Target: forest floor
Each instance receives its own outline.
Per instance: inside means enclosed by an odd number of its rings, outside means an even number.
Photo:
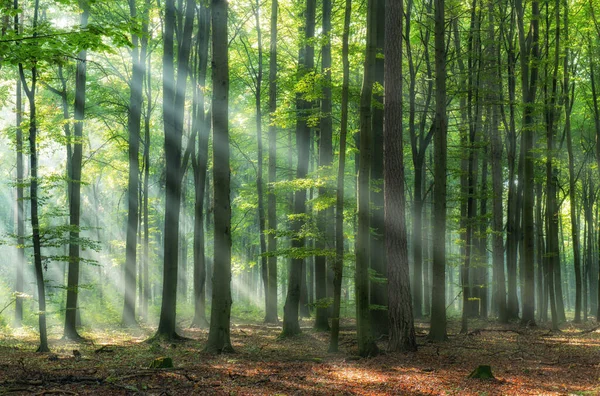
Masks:
[[[312,322],[304,321],[302,335],[282,340],[277,339],[282,327],[251,323],[233,323],[231,333],[235,353],[214,356],[201,352],[208,335],[206,330],[187,329],[182,333],[191,340],[174,343],[144,343],[153,329],[139,329],[134,336],[121,330],[86,332],[87,342],[78,344],[51,338],[51,353],[35,353],[37,343],[34,335],[0,335],[0,394],[126,395],[131,394],[166,395],[210,394],[343,395],[447,395],[600,395],[600,329],[592,323],[579,326],[564,324],[560,333],[553,333],[542,327],[526,328],[515,325],[501,326],[493,322],[472,321],[470,335],[458,335],[459,322],[449,322],[449,342],[431,343],[426,342],[427,323],[417,322],[419,352],[407,354],[385,354],[372,358],[358,358],[353,323],[344,323],[340,337],[340,353],[328,354],[328,333],[315,332],[310,326]],[[479,365],[490,365],[496,380],[469,379],[467,375]],[[153,359],[164,356],[172,357],[174,369],[149,369]],[[380,349],[385,350],[387,342],[382,338],[379,342]]]

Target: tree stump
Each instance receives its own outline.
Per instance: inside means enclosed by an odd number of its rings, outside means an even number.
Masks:
[[[491,366],[489,365],[480,365],[473,372],[472,371],[468,377],[469,378],[486,379],[495,379],[491,371]]]
[[[158,369],[167,368],[173,368],[173,365],[172,358],[168,357],[160,357],[155,359],[153,359],[155,360],[151,363],[150,368],[160,368]]]

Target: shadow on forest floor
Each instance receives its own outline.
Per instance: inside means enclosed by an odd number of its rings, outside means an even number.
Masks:
[[[597,381],[600,361],[600,333],[590,324],[577,326],[564,324],[561,333],[553,334],[543,327],[525,328],[514,325],[502,326],[492,322],[472,321],[470,335],[458,335],[459,322],[449,322],[449,341],[444,343],[428,343],[425,337],[428,325],[424,322],[416,323],[420,352],[408,354],[384,354],[375,358],[361,359],[356,358],[355,332],[351,322],[345,322],[340,335],[340,353],[327,353],[328,333],[313,332],[310,321],[304,321],[302,335],[282,340],[277,340],[282,327],[252,323],[232,324],[232,340],[236,353],[216,356],[205,354],[202,350],[207,337],[207,330],[189,329],[183,333],[192,340],[178,343],[143,343],[152,329],[140,329],[134,337],[118,330],[84,333],[89,342],[80,344],[54,339],[50,343],[52,354],[39,354],[34,352],[37,346],[35,335],[0,335],[0,394],[102,394],[107,395],[130,394],[313,394],[332,395],[356,394],[363,395],[389,394],[427,395],[450,394],[459,395],[600,394],[600,385]],[[467,379],[468,374],[481,363],[491,365],[495,380]],[[148,369],[154,358],[171,356],[175,367],[171,369]],[[382,339],[379,346],[385,350],[386,342]]]

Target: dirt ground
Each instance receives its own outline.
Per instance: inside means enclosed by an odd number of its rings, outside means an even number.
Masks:
[[[300,336],[282,340],[277,339],[282,327],[248,323],[232,325],[232,340],[236,353],[215,356],[201,352],[207,337],[207,330],[186,329],[183,334],[191,340],[174,343],[144,343],[153,329],[141,329],[133,337],[120,330],[84,333],[88,341],[78,344],[51,338],[51,354],[35,354],[36,340],[32,335],[0,335],[0,394],[73,395],[190,395],[194,394],[239,395],[273,394],[279,395],[505,395],[600,395],[600,330],[591,323],[579,326],[563,325],[561,333],[553,333],[544,327],[525,328],[514,325],[502,326],[489,322],[472,322],[470,335],[458,335],[458,323],[450,322],[448,343],[428,343],[426,339],[427,323],[417,323],[419,352],[409,354],[383,354],[375,358],[361,359],[356,356],[355,334],[351,323],[344,323],[340,340],[340,353],[327,353],[328,333],[313,332],[307,320]],[[468,379],[468,374],[479,365],[490,365],[496,380]],[[171,357],[175,367],[171,369],[148,369],[154,359],[161,356]],[[384,351],[387,343],[382,337],[378,344]]]

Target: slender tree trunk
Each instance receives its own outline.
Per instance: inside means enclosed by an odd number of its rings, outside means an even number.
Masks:
[[[186,87],[188,75],[188,66],[195,7],[195,0],[186,0],[184,25],[179,40],[177,55],[177,63],[178,69],[176,78],[174,69],[175,43],[174,36],[176,25],[177,13],[182,14],[184,10],[175,8],[174,0],[166,0],[163,64],[163,114],[165,137],[166,189],[164,231],[164,255],[162,300],[160,318],[156,336],[170,339],[179,337],[176,332],[176,306],[179,254],[179,222],[181,203],[181,192],[182,170],[181,162],[182,152],[182,142]]]
[[[565,131],[567,143],[567,148],[569,160],[568,166],[569,172],[569,195],[571,218],[571,233],[573,248],[573,260],[575,279],[575,304],[574,323],[581,323],[582,288],[580,234],[578,221],[577,198],[575,168],[575,161],[573,151],[573,146],[571,132],[571,87],[569,67],[569,52],[570,46],[564,44],[563,77],[564,103],[565,113]],[[569,19],[568,21],[569,5],[567,0],[563,1],[563,28],[564,42],[569,44]]]
[[[435,158],[434,179],[433,238],[434,242],[432,274],[433,278],[432,291],[432,306],[429,339],[436,341],[447,340],[445,294],[446,236],[446,208],[447,178],[446,174],[447,158],[447,126],[446,103],[446,57],[445,34],[445,0],[434,0],[435,77],[436,97],[436,108],[434,134],[434,154]]]
[[[256,180],[259,235],[260,251],[260,266],[261,276],[265,291],[268,287],[267,247],[265,233],[266,225],[266,220],[264,203],[263,168],[263,161],[262,116],[261,103],[263,76],[263,55],[262,32],[260,24],[260,2],[256,0],[253,6],[257,36],[258,55],[255,78],[254,77],[255,89],[256,127],[257,145],[257,176]],[[265,292],[265,312],[268,304],[268,293]]]
[[[517,22],[519,29],[519,40],[521,51],[521,73],[524,109],[522,139],[522,150],[524,161],[524,180],[534,180],[534,143],[535,129],[534,110],[537,87],[539,60],[539,2],[535,0],[532,3],[531,30],[530,29],[531,39],[526,38],[527,33],[524,28],[524,11],[521,0],[516,0],[515,5],[517,13]],[[534,200],[534,183],[524,183],[523,190],[523,234],[522,267],[524,283],[522,290],[522,302],[523,310],[521,323],[525,325],[535,325],[534,309],[535,305],[534,284],[534,225],[533,218]]]
[[[213,287],[210,328],[207,344],[205,350],[214,353],[229,352],[233,351],[230,338],[231,286],[231,218],[230,189],[230,161],[228,113],[229,107],[229,71],[228,48],[228,5],[226,0],[212,0],[212,53],[213,109],[212,113],[213,131],[213,169],[214,191],[214,244],[215,248],[214,261]]]
[[[149,185],[150,163],[150,123],[152,112],[152,80],[151,59],[148,55],[146,71],[146,111],[144,121],[144,143],[143,156],[144,166],[143,189],[143,219],[144,229],[143,252],[143,282],[144,282],[141,314],[144,319],[148,320],[148,306],[150,298],[149,260],[149,228]],[[149,13],[150,4],[150,0],[146,0],[146,9]],[[147,38],[142,40],[142,47],[147,46]]]
[[[197,151],[192,163],[194,173],[195,191],[194,216],[194,240],[193,244],[194,254],[194,318],[192,322],[192,327],[208,327],[208,322],[206,318],[206,293],[205,289],[206,279],[205,237],[204,226],[204,202],[206,198],[205,193],[207,183],[208,149],[211,117],[205,113],[205,93],[211,15],[209,6],[202,5],[198,14],[198,34],[196,55],[197,63],[196,91],[195,96],[197,102],[195,108],[195,114],[198,139]]]
[[[132,59],[133,69],[130,84],[130,99],[128,115],[128,130],[129,136],[128,155],[129,163],[128,186],[128,213],[127,222],[125,276],[124,281],[125,294],[122,320],[122,324],[126,326],[133,326],[137,324],[135,308],[136,288],[137,233],[139,214],[139,203],[138,199],[139,187],[139,153],[141,126],[141,119],[143,100],[143,81],[145,73],[145,60],[142,56],[140,49],[140,39],[136,33],[132,33]],[[138,13],[135,0],[129,0],[130,17],[133,24],[137,24]]]
[[[17,252],[16,273],[15,292],[17,293],[15,304],[15,327],[21,327],[23,318],[23,298],[21,294],[24,292],[24,271],[27,261],[25,255],[25,223],[24,200],[24,175],[23,150],[23,137],[22,124],[23,112],[22,83],[20,78],[17,78],[16,95],[16,161],[17,169],[16,204],[16,217]],[[18,16],[15,16],[15,30],[19,32],[19,23]],[[15,8],[17,8],[17,1],[15,0]]]
[[[38,76],[35,64],[31,69],[31,84],[28,86],[25,75],[23,64],[19,63],[19,73],[22,84],[22,87],[26,94],[29,104],[29,139],[30,161],[30,173],[31,177],[30,190],[30,198],[32,235],[34,263],[37,287],[38,309],[39,309],[38,318],[40,337],[40,344],[36,352],[49,352],[47,335],[45,285],[41,252],[41,244],[39,220],[38,207],[38,186],[39,182],[38,177],[37,136],[37,120],[36,93]],[[39,0],[36,0],[34,6],[33,29],[33,38],[37,37],[37,31],[39,11]],[[18,7],[16,1],[14,5]]]
[[[383,167],[384,126],[383,95],[376,93],[373,100],[372,113],[372,154],[370,175],[372,188],[370,193],[371,207],[371,213],[370,226],[372,230],[370,241],[370,272],[380,279],[371,279],[370,288],[370,304],[376,308],[370,311],[373,335],[378,338],[381,334],[388,334],[388,315],[385,309],[388,304],[387,282],[383,281],[387,274],[384,214]],[[385,0],[378,0],[376,9],[375,42],[377,54],[382,54],[385,41],[385,21],[386,11]],[[373,72],[374,82],[383,86],[384,82],[384,61],[382,56],[376,56]]]
[[[505,324],[508,320],[507,311],[504,260],[503,221],[503,193],[502,144],[498,131],[499,117],[498,92],[500,88],[496,77],[499,73],[500,66],[496,57],[497,49],[495,45],[495,9],[493,0],[488,0],[488,30],[490,71],[488,100],[489,102],[488,115],[491,116],[490,125],[492,188],[492,240],[493,304],[497,309],[498,321]]]
[[[363,82],[360,103],[360,137],[358,183],[358,225],[356,241],[356,261],[355,280],[357,333],[359,354],[363,356],[372,356],[378,354],[378,349],[371,331],[369,295],[369,266],[370,252],[369,248],[370,232],[370,180],[372,133],[372,117],[371,106],[374,77],[374,70],[376,54],[376,28],[377,2],[382,0],[368,0],[367,13],[367,36],[364,66]]]
[[[299,310],[302,279],[304,275],[303,269],[305,260],[301,258],[292,258],[291,263],[286,300],[284,308],[283,336],[290,336],[300,333],[299,316]],[[296,174],[296,179],[302,179],[306,177],[308,170],[310,135],[310,128],[307,121],[307,113],[310,109],[310,102],[306,101],[301,95],[297,95],[296,104],[298,113],[296,123],[296,145],[298,152],[298,164]],[[307,43],[299,50],[299,78],[314,68],[314,49],[310,41],[314,36],[316,0],[306,0],[304,34]],[[300,235],[303,221],[299,219],[295,219],[292,224],[292,232],[295,237],[292,240],[292,249],[305,248],[305,238]],[[294,215],[304,215],[306,211],[306,189],[300,189],[295,192],[294,207]]]
[[[346,144],[348,125],[349,80],[349,36],[352,0],[345,0],[344,24],[342,42],[342,52],[343,76],[341,102],[341,114],[340,137],[339,160],[337,180],[336,202],[335,225],[335,241],[336,251],[335,260],[333,264],[334,270],[334,297],[332,315],[331,337],[329,347],[329,352],[337,352],[339,341],[339,330],[342,282],[344,255],[344,242],[343,223],[344,192],[345,182],[344,184],[346,153]]]
[[[272,254],[277,250],[277,240],[276,236],[277,226],[277,198],[272,184],[277,181],[277,128],[274,123],[270,123],[269,128],[269,154],[268,175],[269,179],[268,196],[268,205],[267,212],[269,231],[267,243],[267,249],[271,254],[268,258],[268,278],[266,294],[267,300],[265,318],[265,323],[278,323],[277,272],[277,256]],[[272,0],[271,8],[270,43],[269,76],[269,107],[270,117],[274,117],[274,115],[277,110],[277,30],[278,8],[278,0]]]
[[[74,113],[75,122],[73,130],[74,134],[71,180],[70,197],[69,201],[70,223],[69,263],[65,320],[64,337],[70,339],[80,339],[77,329],[78,292],[80,272],[79,264],[80,260],[79,232],[80,226],[81,198],[82,150],[82,142],[83,122],[85,114],[86,72],[86,51],[82,50],[78,55],[75,92]],[[82,12],[80,18],[80,26],[86,29],[89,17],[89,4],[85,0],[80,0],[79,5]],[[135,200],[137,204],[137,190]],[[135,293],[135,282],[133,286]]]
[[[332,126],[331,77],[331,43],[330,39],[331,31],[331,0],[323,0],[322,10],[323,20],[323,35],[326,39],[322,47],[322,72],[325,77],[323,89],[323,97],[321,101],[321,113],[319,137],[319,167],[329,169],[332,163]],[[327,278],[327,257],[317,255],[315,259],[316,314],[314,328],[325,332],[329,330],[327,302],[327,289],[328,285]],[[315,241],[317,249],[328,249],[332,243],[332,210],[328,208],[319,212],[317,219],[320,233],[323,235]],[[319,196],[325,196],[330,194],[330,187],[319,187]]]

